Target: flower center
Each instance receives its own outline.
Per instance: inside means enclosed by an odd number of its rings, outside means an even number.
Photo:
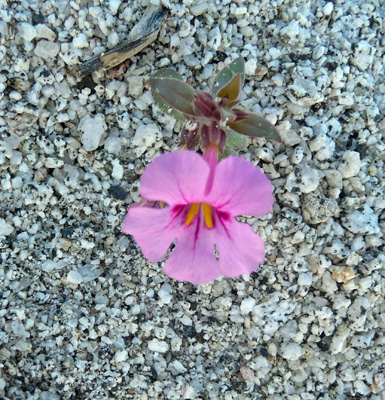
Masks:
[[[192,203],[190,206],[187,216],[186,221],[186,225],[189,226],[192,222],[202,206],[202,208],[205,224],[208,229],[210,229],[213,227],[212,214],[212,206],[204,202],[202,203]]]

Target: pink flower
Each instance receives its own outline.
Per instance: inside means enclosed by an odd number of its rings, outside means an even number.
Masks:
[[[211,145],[206,151],[204,157],[190,151],[180,151],[162,155],[155,159],[145,170],[141,179],[141,196],[147,200],[158,201],[167,205],[163,208],[145,207],[131,207],[124,221],[123,232],[131,234],[142,249],[144,256],[152,262],[158,262],[163,259],[172,242],[176,239],[175,248],[166,262],[164,269],[167,275],[174,279],[197,284],[214,280],[221,274],[226,277],[234,277],[254,272],[264,258],[265,248],[263,241],[252,229],[249,225],[238,222],[234,217],[242,215],[262,215],[270,212],[273,204],[272,185],[268,178],[257,168],[242,158],[230,156],[217,164],[217,148]],[[219,264],[215,254],[214,245],[219,253]]]

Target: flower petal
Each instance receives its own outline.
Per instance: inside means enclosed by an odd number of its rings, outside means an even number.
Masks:
[[[206,184],[209,174],[209,166],[200,155],[190,151],[180,151],[171,153],[164,154],[156,158],[145,170],[141,179],[141,196],[147,199],[162,201],[170,205],[194,203],[203,201]]]
[[[267,176],[258,168],[249,162],[239,157],[230,156],[222,161],[217,165],[212,188],[205,201],[215,207],[220,211],[226,212],[233,216],[246,215],[263,215],[270,212],[274,201],[272,193],[273,187]]]
[[[185,232],[177,239],[176,247],[165,264],[164,271],[170,278],[182,281],[187,281],[194,284],[198,284],[215,280],[219,274],[219,266],[214,251],[214,245],[212,237],[212,231],[205,228],[200,215],[196,222],[183,231]]]
[[[217,228],[217,235],[215,240],[219,254],[220,271],[223,276],[233,278],[245,274],[250,274],[257,269],[264,258],[265,254],[265,246],[263,240],[252,229],[249,225],[237,221],[233,218],[222,222]]]
[[[131,207],[128,212],[125,218],[122,231],[132,235],[142,250],[144,256],[151,262],[158,262],[164,257],[169,247],[180,231],[181,227],[181,222],[177,215],[173,215],[173,210],[169,207],[162,209],[157,209],[146,207]]]

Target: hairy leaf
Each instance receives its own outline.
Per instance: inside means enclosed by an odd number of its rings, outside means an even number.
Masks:
[[[213,92],[214,96],[219,96],[219,92],[227,86],[234,78],[238,74],[240,74],[239,93],[244,83],[244,63],[243,58],[240,57],[235,60],[226,67],[221,71],[219,72],[214,81],[212,92]]]
[[[176,79],[182,81],[183,81],[183,79],[174,69],[168,68],[164,68],[157,71],[151,76],[150,80],[156,78],[163,78]]]
[[[154,100],[156,101],[158,95],[168,106],[166,110],[162,104],[158,104],[166,113],[171,114],[170,106],[176,110],[186,115],[194,116],[195,114],[193,103],[195,96],[195,91],[186,83],[178,79],[172,78],[150,78],[149,82],[154,95]]]
[[[226,132],[227,140],[227,144],[237,148],[240,149],[244,149],[246,148],[248,143],[248,139],[245,135],[241,135],[232,130],[228,129]]]
[[[218,97],[223,98],[228,98],[229,102],[233,102],[239,97],[241,89],[241,77],[240,73],[237,73],[231,81],[220,90],[217,94]]]
[[[265,137],[269,139],[281,142],[280,136],[278,132],[274,126],[264,118],[253,113],[251,113],[245,118],[241,120],[233,122],[228,123],[228,127],[240,134],[245,135],[252,137]]]

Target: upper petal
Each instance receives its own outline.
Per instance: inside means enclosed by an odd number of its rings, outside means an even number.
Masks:
[[[176,247],[165,264],[164,270],[167,275],[173,279],[190,282],[194,284],[198,284],[215,280],[219,274],[219,266],[214,251],[214,245],[212,232],[203,226],[200,215],[196,222],[184,230],[183,234],[177,239]]]
[[[170,207],[162,209],[157,209],[145,207],[131,207],[128,212],[125,218],[122,231],[132,235],[141,248],[144,256],[152,262],[158,262],[164,257],[173,240],[178,236],[181,228],[180,218],[174,212]]]
[[[226,212],[233,216],[244,215],[263,215],[270,212],[274,201],[272,193],[273,187],[267,176],[258,168],[249,162],[239,157],[230,156],[219,163],[216,168],[212,188],[205,201],[214,206],[221,211]]]
[[[180,204],[185,204],[197,202],[201,202],[204,196],[204,192],[209,173],[209,166],[200,155],[190,151],[178,151],[172,153],[164,154],[156,158],[145,170],[141,179],[141,194],[145,199],[163,201],[171,205]]]
[[[220,271],[223,276],[233,278],[245,274],[249,274],[256,270],[263,259],[265,255],[265,246],[263,240],[252,229],[249,225],[241,223],[232,218],[219,224],[215,241],[219,254]]]

